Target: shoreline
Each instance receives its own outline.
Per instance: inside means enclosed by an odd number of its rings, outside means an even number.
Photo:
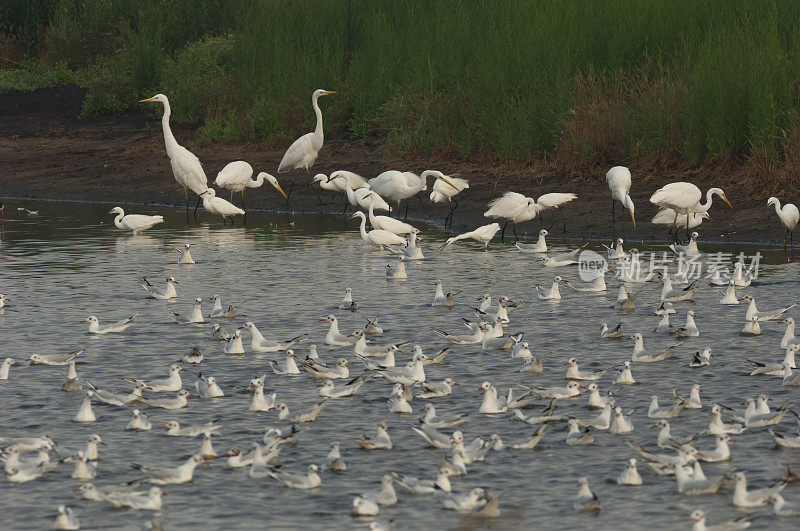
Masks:
[[[71,87],[58,87],[25,92],[0,92],[0,159],[5,161],[0,176],[0,197],[23,200],[88,202],[181,207],[180,189],[174,179],[164,147],[160,123],[144,114],[144,110],[109,116],[80,117],[83,89]],[[420,173],[427,168],[468,179],[471,187],[464,191],[451,228],[443,228],[443,219],[450,207],[434,204],[431,219],[425,219],[418,200],[410,203],[408,219],[458,233],[495,221],[483,217],[487,202],[510,190],[534,197],[554,191],[577,193],[579,198],[558,210],[559,220],[550,230],[555,239],[562,237],[562,215],[566,216],[566,239],[611,242],[611,197],[602,172],[578,177],[555,176],[545,163],[458,161],[444,155],[399,157],[378,146],[333,137],[327,140],[310,174],[299,173],[288,209],[283,208],[283,198],[269,185],[247,191],[245,198],[247,209],[288,213],[340,213],[345,198],[318,189],[326,205],[320,205],[309,184],[315,174],[347,169],[369,178],[387,169],[397,168]],[[711,219],[696,229],[702,242],[781,247],[784,231],[773,211],[766,209],[766,202],[743,193],[735,180],[727,182],[719,175],[704,178],[699,170],[665,172],[661,176],[637,170],[637,161],[619,161],[631,168],[634,180],[631,195],[637,208],[636,232],[632,232],[628,218],[624,238],[632,242],[670,242],[666,227],[648,223],[658,210],[648,200],[651,193],[668,182],[687,179],[704,190],[714,185],[724,188],[735,209],[717,201],[709,212]],[[200,157],[211,185],[219,169],[232,160],[248,160],[256,172],[267,171],[277,177],[285,191],[291,186],[293,174],[278,174],[271,170],[277,167],[286,146],[253,144],[198,144],[191,141],[192,129],[173,124],[173,131],[181,144]],[[553,220],[551,212],[519,226],[520,240],[533,238],[541,227],[548,228]],[[792,197],[781,197],[782,201],[797,202]],[[617,223],[617,236],[621,236],[621,224]],[[422,192],[428,209],[428,193]],[[505,232],[514,236],[510,225]]]

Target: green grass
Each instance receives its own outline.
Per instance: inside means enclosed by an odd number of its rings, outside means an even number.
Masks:
[[[318,87],[341,92],[321,101],[327,128],[357,138],[380,138],[398,152],[453,150],[461,157],[488,153],[502,160],[551,156],[575,171],[637,157],[677,157],[685,165],[716,159],[745,158],[758,154],[778,160],[785,156],[798,105],[800,70],[800,2],[793,0],[559,0],[410,0],[402,3],[371,0],[172,0],[63,0],[45,5],[44,14],[16,7],[17,32],[30,42],[32,24],[39,28],[32,57],[39,58],[40,74],[63,64],[89,82],[86,112],[116,111],[158,91],[171,96],[174,120],[200,125],[202,139],[227,141],[293,138],[314,128],[309,94]],[[0,89],[34,86],[45,78],[0,70]]]

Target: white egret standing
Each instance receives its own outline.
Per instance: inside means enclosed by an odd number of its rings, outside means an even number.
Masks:
[[[684,182],[674,182],[666,185],[655,192],[650,198],[650,202],[664,208],[672,208],[675,212],[675,217],[672,224],[676,224],[678,215],[683,214],[700,213],[707,212],[710,208],[712,204],[714,195],[718,195],[732,208],[732,204],[727,199],[723,190],[719,188],[710,188],[706,193],[706,204],[700,203],[702,197],[702,193],[700,189],[692,183]],[[686,230],[688,238],[688,226]]]
[[[348,202],[357,208],[360,207],[366,209],[372,206],[377,210],[382,210],[391,211],[388,203],[379,195],[370,189],[369,185],[354,190],[350,185],[350,181],[339,175],[334,175],[338,172],[334,172],[328,179],[330,181],[338,181],[340,185],[343,184],[347,197]]]
[[[401,201],[406,199],[406,208],[405,217],[407,220],[408,204],[408,199],[416,195],[421,191],[427,189],[427,178],[432,176],[443,181],[456,190],[458,189],[449,179],[449,178],[438,171],[432,170],[426,170],[419,176],[411,172],[401,172],[397,170],[389,170],[380,174],[376,177],[368,181],[371,189],[382,197],[397,203],[398,209]],[[420,204],[425,208],[420,197]]]
[[[116,228],[123,230],[131,230],[135,236],[145,230],[152,228],[155,224],[163,223],[164,219],[159,215],[152,216],[148,215],[132,214],[126,215],[121,207],[116,207],[107,213],[117,215],[114,221]]]
[[[774,206],[775,212],[786,229],[786,237],[784,237],[783,245],[784,251],[786,248],[787,236],[791,247],[793,245],[793,231],[800,219],[800,210],[798,210],[797,206],[791,203],[787,203],[781,207],[781,203],[779,199],[775,197],[770,197],[767,202],[767,206]]]
[[[226,218],[236,215],[244,215],[245,211],[237,207],[223,198],[215,197],[216,193],[213,188],[209,188],[201,195],[204,208],[209,212],[213,214],[221,215],[223,219],[223,225],[225,224]]]
[[[244,190],[247,188],[257,188],[261,187],[265,180],[280,192],[285,199],[286,195],[275,177],[265,172],[260,172],[257,176],[255,180],[251,180],[254,171],[251,165],[245,161],[235,161],[226,165],[217,175],[214,184],[221,188],[230,190],[230,200],[232,203],[232,197],[234,192],[241,192],[242,196],[242,208],[245,208],[244,201]]]
[[[433,189],[430,195],[430,201],[433,203],[447,202],[450,207],[449,213],[445,218],[445,228],[448,224],[448,220],[451,225],[455,209],[459,206],[459,201],[454,197],[464,190],[469,188],[468,180],[451,176],[447,176],[449,180],[455,187],[455,189],[443,181],[438,179],[434,182]]]
[[[291,194],[300,169],[305,169],[307,173],[309,168],[313,165],[324,142],[323,126],[322,121],[322,114],[318,104],[318,98],[322,95],[336,94],[337,92],[320,89],[316,89],[312,95],[312,104],[316,117],[316,126],[314,132],[305,134],[293,142],[284,155],[278,168],[278,173],[284,173],[294,169],[298,170],[292,182],[286,202],[288,205],[288,200]],[[317,193],[315,188],[311,187],[322,203],[321,199]]]
[[[504,195],[489,202],[489,209],[484,213],[484,217],[506,219],[506,223],[503,225],[501,233],[501,242],[504,241],[504,231],[509,221],[513,223],[515,239],[519,240],[516,233],[516,224],[533,219],[537,214],[539,210],[537,205],[534,199],[515,192],[506,192]]]
[[[374,207],[373,203],[370,203],[368,211],[370,224],[376,229],[385,230],[398,235],[404,235],[419,232],[419,230],[409,224],[387,216],[376,216],[374,213]],[[370,197],[374,192],[365,197],[365,199]]]
[[[367,232],[366,229],[366,217],[364,213],[360,211],[356,211],[350,218],[354,218],[359,217],[361,221],[360,230],[362,240],[367,243],[379,246],[381,250],[387,245],[405,245],[407,240],[393,233],[386,230],[382,230],[378,229]]]
[[[457,241],[464,239],[473,239],[484,244],[485,248],[488,249],[488,244],[500,229],[500,226],[497,222],[479,227],[472,231],[449,238],[439,249],[439,251]]]
[[[184,188],[187,214],[188,214],[188,197],[187,188],[200,195],[208,188],[206,175],[198,158],[187,149],[178,144],[170,128],[169,121],[171,110],[168,98],[162,94],[158,94],[152,97],[138,101],[141,102],[159,102],[163,104],[164,112],[162,118],[162,126],[166,149],[176,181]],[[194,210],[195,218],[200,199],[199,198]]]
[[[615,202],[618,201],[622,203],[623,207],[628,209],[635,229],[634,205],[629,193],[631,186],[631,175],[630,171],[627,167],[619,166],[614,166],[606,173],[606,180],[612,195],[612,239],[615,239],[614,229],[615,225]],[[624,216],[622,218],[623,230],[624,235]]]
[[[368,188],[368,183],[363,177],[353,172],[342,170],[338,170],[331,173],[330,178],[322,173],[315,175],[312,182],[319,182],[320,188],[336,192],[346,192],[345,181],[349,182],[351,189],[356,190],[360,188]],[[346,212],[348,204],[346,199],[342,215]]]

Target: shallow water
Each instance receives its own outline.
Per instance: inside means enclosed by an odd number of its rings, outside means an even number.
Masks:
[[[632,314],[612,309],[617,287],[602,295],[574,293],[562,287],[562,302],[537,301],[534,285],[548,286],[555,274],[577,281],[575,266],[547,270],[531,256],[495,242],[486,253],[476,244],[456,244],[441,254],[434,251],[445,235],[425,230],[426,261],[408,264],[408,282],[385,281],[386,256],[365,247],[352,220],[318,216],[305,218],[252,212],[247,227],[223,228],[218,222],[187,225],[183,211],[160,209],[167,222],[136,238],[115,229],[107,206],[70,203],[24,204],[40,210],[39,216],[22,216],[9,200],[0,250],[0,290],[14,300],[0,317],[1,357],[88,349],[79,358],[78,375],[116,393],[129,390],[119,376],[164,378],[169,365],[197,344],[207,358],[197,370],[215,377],[230,397],[211,401],[193,397],[184,411],[147,410],[155,427],[175,418],[187,426],[222,416],[223,436],[214,439],[218,454],[261,438],[266,427],[280,426],[275,413],[249,413],[250,396],[232,391],[267,371],[267,387],[293,410],[306,409],[319,400],[311,375],[272,376],[267,360],[282,358],[280,353],[233,357],[223,354],[223,344],[209,340],[211,325],[175,325],[167,309],[188,313],[195,298],[219,294],[241,312],[236,318],[217,320],[228,330],[252,319],[267,337],[287,338],[306,332],[310,338],[295,349],[303,358],[309,344],[316,343],[323,360],[352,355],[352,351],[323,345],[327,326],[318,319],[329,313],[339,315],[341,331],[356,329],[377,314],[386,332],[379,342],[415,341],[430,355],[445,345],[431,327],[465,334],[460,318],[475,318],[468,306],[484,293],[505,294],[524,304],[512,314],[509,332],[523,331],[535,354],[544,358],[545,374],[537,376],[515,372],[521,364],[503,351],[481,352],[479,346],[454,346],[444,366],[427,366],[426,375],[435,381],[450,376],[461,384],[451,396],[433,401],[440,413],[470,412],[470,420],[462,428],[466,440],[498,433],[508,446],[528,436],[534,428],[501,416],[478,415],[480,382],[491,381],[503,395],[510,385],[564,386],[564,360],[577,355],[583,368],[610,367],[630,358],[632,342],[599,339],[600,322],[621,323],[627,333],[644,332],[646,349],[670,346],[675,339],[651,332],[659,318],[651,314],[661,288],[648,284]],[[693,383],[702,384],[703,410],[683,412],[672,424],[674,435],[687,435],[705,427],[712,402],[738,406],[744,398],[767,392],[775,403],[797,404],[797,388],[781,388],[779,378],[742,376],[745,358],[781,362],[783,325],[767,322],[760,338],[739,337],[745,308],[717,305],[723,290],[702,285],[694,303],[678,303],[675,323],[682,323],[686,309],[694,308],[701,337],[687,340],[667,361],[633,366],[639,385],[614,388],[617,404],[630,411],[636,430],[627,437],[596,431],[594,447],[566,447],[564,425],[552,425],[537,450],[492,452],[485,461],[468,466],[468,476],[452,480],[458,491],[478,486],[505,493],[495,528],[641,528],[643,523],[657,528],[686,528],[685,516],[700,505],[708,512],[710,525],[745,514],[732,506],[730,493],[691,499],[674,493],[674,479],[653,476],[640,461],[644,487],[619,487],[613,482],[631,456],[626,439],[654,448],[656,432],[645,415],[651,394],[668,404],[673,386],[684,395]],[[315,423],[302,424],[297,445],[285,446],[278,461],[298,473],[311,463],[323,463],[330,441],[339,440],[348,469],[344,474],[323,473],[323,486],[310,493],[287,489],[270,479],[250,480],[245,469],[228,469],[222,459],[197,470],[192,484],[167,486],[162,522],[166,528],[298,528],[364,528],[371,519],[357,520],[348,515],[353,494],[376,488],[388,470],[431,478],[439,452],[430,451],[410,429],[425,401],[413,401],[414,415],[388,413],[389,384],[373,378],[355,398],[331,401]],[[199,449],[202,439],[165,437],[162,430],[137,433],[124,432],[132,407],[94,406],[99,420],[88,426],[72,422],[84,394],[61,392],[66,367],[13,366],[10,381],[0,381],[2,435],[50,434],[62,449],[81,449],[90,434],[99,433],[109,446],[101,447],[96,484],[118,483],[138,477],[129,464],[177,465]],[[70,463],[36,480],[20,485],[3,482],[0,529],[50,528],[57,504],[77,507],[83,528],[138,528],[152,516],[146,511],[127,511],[79,498]],[[759,486],[780,478],[784,463],[800,467],[798,450],[773,450],[769,436],[757,429],[734,437],[732,463],[704,465],[707,476],[746,468],[750,485]],[[741,293],[754,293],[762,311],[785,306],[797,299],[799,267],[775,251],[762,252],[760,278]],[[380,520],[394,519],[397,528],[448,528],[483,525],[444,508],[433,498],[406,494],[398,488],[401,503],[381,510]],[[579,476],[587,476],[604,507],[598,517],[574,514],[572,504]],[[136,325],[123,335],[90,336],[81,321],[92,313],[107,323],[137,313]],[[371,435],[382,419],[390,423],[394,451],[361,452],[354,441],[363,432]],[[177,277],[179,298],[173,303],[148,299],[136,280],[145,276],[158,286],[168,273]],[[443,279],[446,291],[459,291],[455,310],[429,307],[435,279]],[[688,369],[690,355],[709,345],[715,354],[710,368]],[[580,417],[592,417],[583,398],[563,402],[558,411]],[[336,310],[345,287],[352,287],[360,309],[354,313]],[[176,248],[190,241],[196,266],[178,266]],[[764,517],[754,527],[792,528],[798,521]],[[795,483],[784,490],[786,500],[800,500],[800,488]],[[751,248],[704,247],[700,249],[752,254]],[[600,383],[603,394],[612,387],[611,370]],[[185,372],[184,387],[192,390],[195,376]],[[703,438],[698,447],[713,448],[713,438]],[[154,207],[133,207],[136,212],[157,213]],[[787,417],[783,424],[793,432],[794,420]]]

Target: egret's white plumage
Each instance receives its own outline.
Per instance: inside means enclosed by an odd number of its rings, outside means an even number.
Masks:
[[[440,250],[448,246],[457,241],[465,239],[473,239],[483,244],[487,248],[490,241],[500,229],[500,226],[497,222],[479,227],[472,231],[464,233],[448,239],[440,248]]]
[[[151,228],[155,225],[164,222],[163,216],[157,215],[153,216],[136,214],[125,214],[121,207],[114,207],[108,214],[117,214],[114,220],[115,226],[121,230],[131,230],[135,235],[143,231]]]
[[[187,188],[200,195],[208,188],[206,175],[198,158],[187,149],[178,144],[170,128],[169,121],[171,110],[168,98],[162,94],[158,94],[150,98],[140,100],[140,102],[162,102],[164,109],[162,120],[162,126],[166,149],[175,179],[184,189],[188,212],[188,197],[186,193]]]
[[[245,161],[240,160],[229,163],[218,173],[214,183],[217,186],[231,191],[231,201],[233,192],[241,192],[243,195],[246,188],[256,188],[261,187],[265,180],[275,187],[285,198],[286,195],[275,177],[265,172],[260,172],[257,176],[255,180],[251,180],[254,171],[251,165]]]
[[[767,204],[769,206],[774,206],[775,211],[781,222],[786,229],[786,231],[789,241],[791,242],[793,238],[793,231],[800,219],[800,211],[797,206],[791,203],[788,203],[782,206],[780,200],[775,197],[769,197]],[[784,240],[784,248],[786,244],[786,237]]]
[[[364,242],[382,247],[388,245],[403,245],[407,242],[405,239],[387,230],[374,230],[367,232],[366,229],[366,217],[363,212],[357,211],[351,218],[359,217],[361,221],[360,228],[361,236]]]
[[[245,211],[222,198],[216,197],[216,193],[213,188],[209,188],[201,194],[204,208],[209,212],[223,217],[223,221],[228,217],[245,214]]]
[[[623,207],[629,210],[632,221],[635,229],[634,204],[629,194],[631,186],[631,175],[630,171],[627,167],[619,166],[614,166],[606,173],[606,180],[612,195],[612,224],[613,222],[613,211],[614,201],[618,201],[622,203]]]
[[[277,172],[282,173],[296,169],[304,169],[307,171],[313,165],[324,142],[323,126],[322,121],[322,114],[318,104],[318,98],[322,95],[334,94],[337,92],[328,90],[316,89],[312,95],[312,104],[316,117],[316,126],[314,132],[305,134],[293,142],[284,154]]]

